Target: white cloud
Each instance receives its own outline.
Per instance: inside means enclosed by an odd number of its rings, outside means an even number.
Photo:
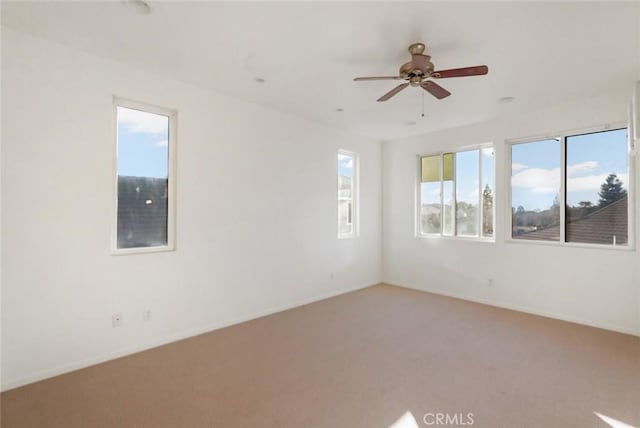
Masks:
[[[353,158],[349,157],[345,157],[344,159],[340,161],[341,166],[347,168],[352,168],[353,166]]]
[[[516,187],[529,189],[535,193],[558,193],[560,188],[560,168],[547,169],[537,168],[526,168],[512,176],[512,186]],[[575,177],[576,174],[591,171],[599,167],[598,161],[589,161],[567,166],[568,179],[567,180],[567,188],[569,192],[584,191],[591,191],[598,192],[610,173],[604,173]],[[627,187],[629,178],[628,173],[616,173],[617,176]]]
[[[535,168],[527,168],[512,176],[512,186],[515,187],[526,188],[536,193],[558,193],[560,186],[560,168],[547,169]]]
[[[161,115],[146,112],[127,108],[119,107],[118,110],[118,123],[125,128],[125,131],[149,134],[166,134],[168,130],[168,117]]]
[[[567,166],[567,173],[569,177],[577,173],[589,171],[596,169],[600,164],[596,161],[587,161],[580,163],[576,164]]]
[[[154,146],[162,148],[168,147],[168,140],[162,140],[155,143],[154,142]]]
[[[528,168],[528,166],[520,163],[512,163],[512,172],[514,172],[522,170]]]
[[[569,177],[567,181],[568,191],[592,191],[599,192],[601,186],[606,180],[609,174],[610,173],[604,173],[600,174],[580,177]],[[628,185],[628,173],[616,173],[619,180],[623,182],[625,189]]]

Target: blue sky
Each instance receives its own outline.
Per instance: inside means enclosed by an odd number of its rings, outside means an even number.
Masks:
[[[353,157],[339,153],[338,156],[338,174],[344,176],[349,177],[353,177]]]
[[[117,128],[118,144],[118,175],[125,176],[168,178],[168,156],[169,118],[165,116],[122,107],[117,107],[117,114],[118,124]]]
[[[615,173],[623,182],[626,189],[628,178],[626,129],[568,137],[566,154],[567,168],[567,203],[573,207],[581,201],[589,201],[597,205],[600,186],[610,173]],[[512,146],[512,206],[516,208],[521,205],[527,210],[544,210],[551,206],[555,197],[559,195],[561,174],[561,144],[559,140],[544,140],[531,143],[517,144]]]
[[[455,158],[456,197],[457,202],[463,201],[474,205],[478,205],[479,189],[479,150],[472,150],[474,151],[457,152]]]

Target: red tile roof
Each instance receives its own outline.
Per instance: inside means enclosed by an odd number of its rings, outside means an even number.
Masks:
[[[599,244],[607,244],[612,245],[615,237],[615,245],[626,245],[628,242],[628,221],[627,196],[617,201],[597,210],[583,218],[568,222],[566,226],[566,242],[573,242]],[[545,240],[558,241],[560,233],[558,224],[547,228],[534,231],[513,236],[514,239],[533,240]]]

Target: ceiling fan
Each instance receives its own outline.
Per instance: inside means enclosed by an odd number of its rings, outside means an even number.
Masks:
[[[379,98],[378,102],[386,101],[410,85],[414,87],[420,86],[436,98],[442,99],[452,94],[449,91],[433,81],[427,79],[438,79],[456,77],[463,77],[479,75],[486,75],[489,68],[485,65],[434,71],[434,66],[429,55],[424,54],[426,46],[422,43],[415,43],[409,46],[408,50],[411,55],[411,60],[400,67],[399,76],[360,77],[356,77],[353,81],[382,80],[406,80],[407,82],[399,85]]]

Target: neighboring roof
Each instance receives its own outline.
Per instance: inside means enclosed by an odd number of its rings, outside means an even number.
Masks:
[[[626,196],[619,200],[595,211],[584,218],[567,223],[566,234],[567,238],[567,242],[574,242],[600,244],[613,244],[613,240],[615,235],[616,245],[623,245],[628,243],[628,202]],[[558,225],[521,234],[513,237],[515,239],[558,240],[560,234],[559,225]]]

